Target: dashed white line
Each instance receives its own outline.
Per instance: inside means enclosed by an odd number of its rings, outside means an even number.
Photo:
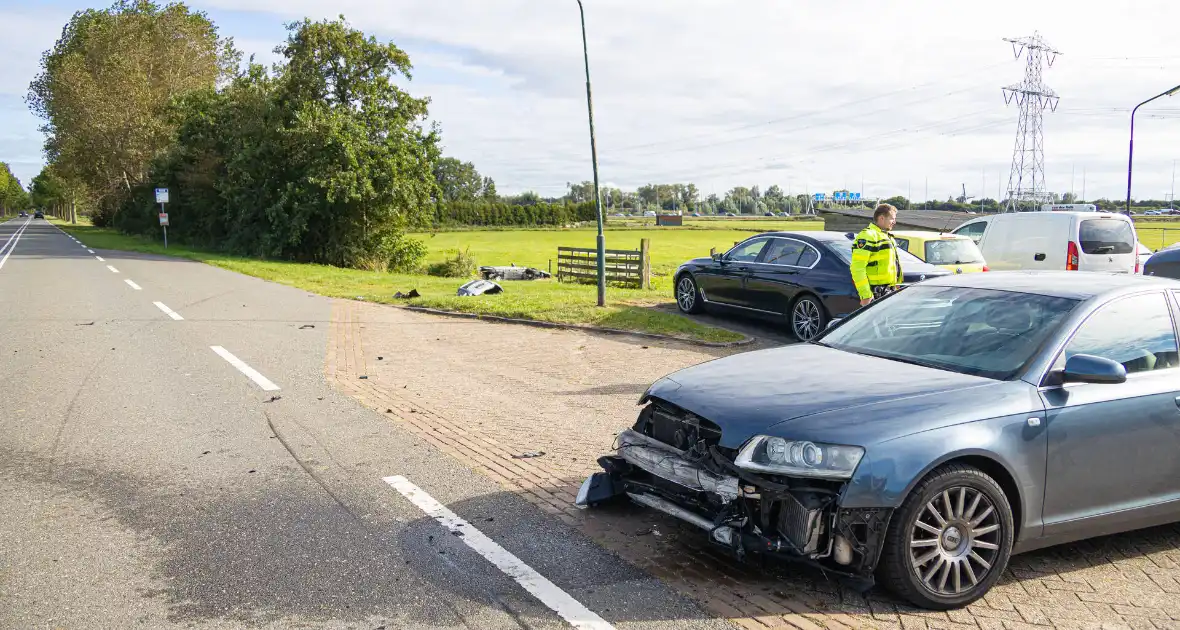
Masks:
[[[280,388],[260,373],[255,370],[222,347],[218,346],[211,346],[211,349],[241,372],[252,380],[265,391],[278,391]]]
[[[129,279],[125,279],[125,283],[135,290],[142,290],[142,287],[141,287],[131,280]]]
[[[613,626],[471,525],[403,476],[384,477],[386,482],[449,531],[460,537],[466,545],[478,553],[518,583],[527,591],[576,628],[595,630],[613,630]]]
[[[157,302],[153,302],[155,306],[174,320],[179,321],[183,320],[183,317],[165,305],[161,302],[155,301]]]
[[[115,273],[119,273],[119,271],[114,267],[110,265],[107,265],[107,267],[111,272]]]
[[[87,251],[91,254],[95,254],[94,250],[88,248]]]
[[[103,262],[105,262],[105,258],[104,260],[101,256],[97,256],[97,254],[95,257],[98,261]]]

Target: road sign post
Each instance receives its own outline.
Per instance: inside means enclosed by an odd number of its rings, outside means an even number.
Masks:
[[[161,207],[159,217],[160,224],[163,230],[164,247],[168,248],[167,239],[167,227],[169,223],[169,218],[164,205],[169,202],[169,190],[166,188],[155,188],[155,195],[156,201]]]

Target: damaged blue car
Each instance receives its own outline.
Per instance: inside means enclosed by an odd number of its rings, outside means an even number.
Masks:
[[[729,356],[672,373],[654,383],[641,397],[638,417],[579,490],[577,503],[587,507],[626,499],[698,526],[710,541],[740,556],[759,554],[810,564],[865,585],[880,584],[917,606],[942,610],[964,606],[982,597],[1000,578],[1011,555],[1047,546],[1180,520],[1180,368],[1176,324],[1180,317],[1180,281],[1091,272],[998,272],[933,278],[889,295],[837,322],[811,342]]]

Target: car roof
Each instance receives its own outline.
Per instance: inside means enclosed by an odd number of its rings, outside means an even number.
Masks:
[[[1084,300],[1099,296],[1111,296],[1153,288],[1167,288],[1180,289],[1180,281],[1160,277],[1121,273],[1073,271],[992,271],[982,273],[958,274],[928,279],[921,284],[928,285],[966,287],[1027,293]]]
[[[946,232],[941,232],[930,230],[893,230],[889,234],[908,238],[933,239],[958,240],[970,239],[969,237],[959,234],[953,234]]]

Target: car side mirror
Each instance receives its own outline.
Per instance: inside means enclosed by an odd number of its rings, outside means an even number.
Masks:
[[[727,262],[724,253],[715,253],[711,256],[714,261],[719,263],[723,263]]]
[[[1125,367],[1119,363],[1107,358],[1084,354],[1076,354],[1069,358],[1061,374],[1063,382],[1067,383],[1071,382],[1105,384],[1114,384],[1126,382],[1127,375]]]

